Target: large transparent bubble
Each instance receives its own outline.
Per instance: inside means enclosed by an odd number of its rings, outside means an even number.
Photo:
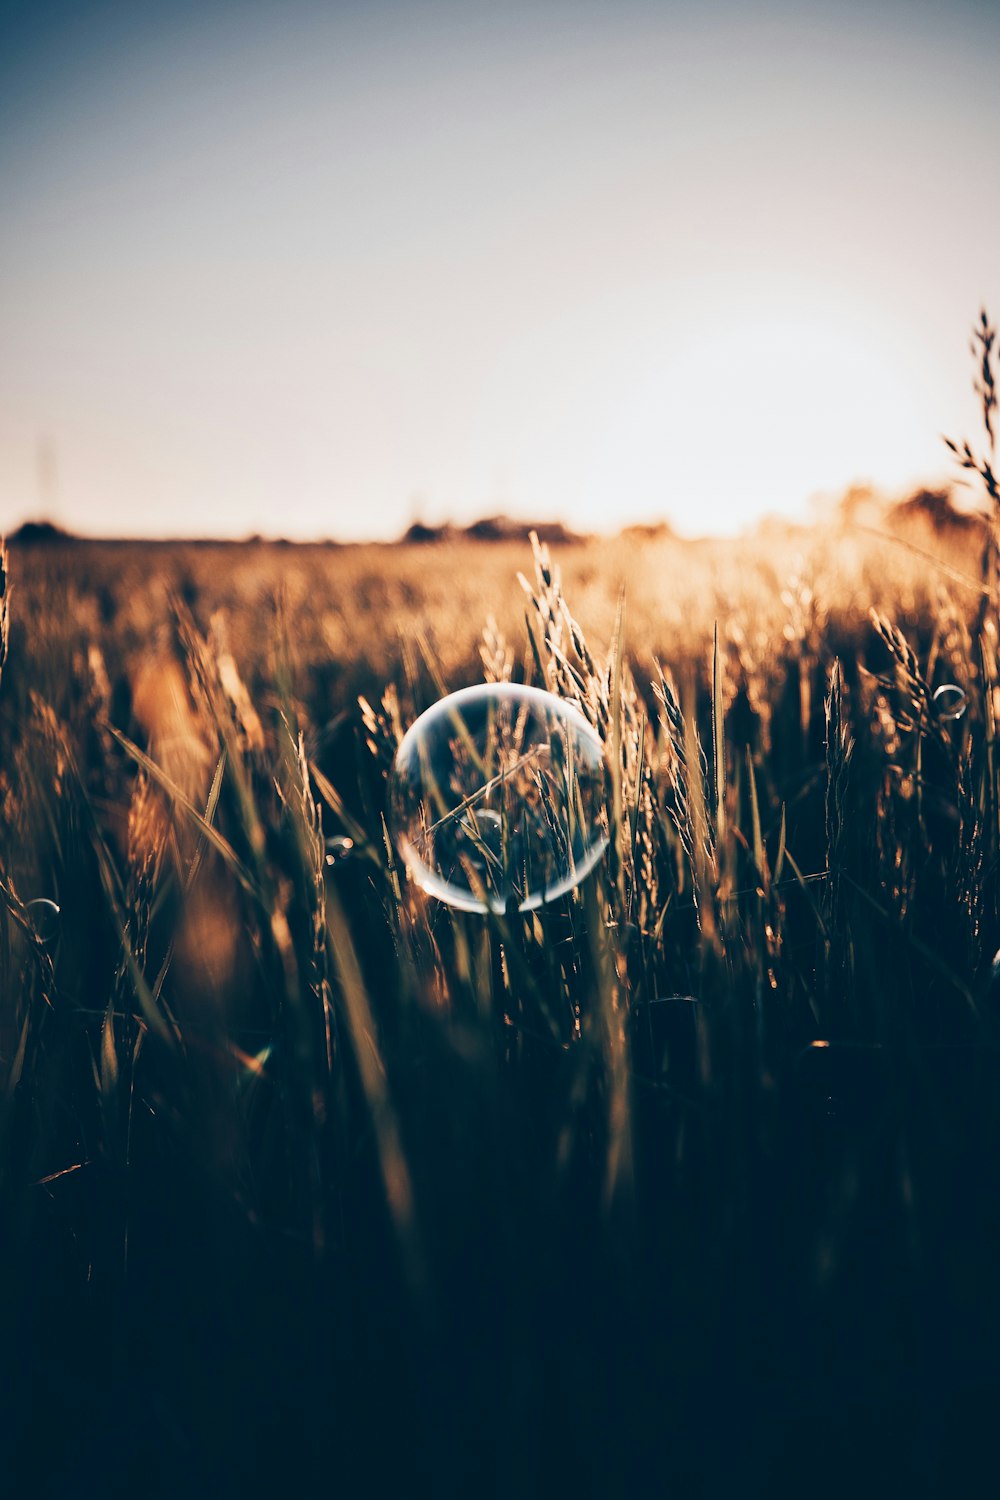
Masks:
[[[571,890],[595,867],[608,841],[603,821],[604,779],[602,744],[597,734],[578,711],[549,692],[510,683],[478,685],[447,696],[417,719],[399,745],[390,780],[390,814],[393,836],[412,878],[427,892],[460,910],[504,913],[510,903],[526,912]]]

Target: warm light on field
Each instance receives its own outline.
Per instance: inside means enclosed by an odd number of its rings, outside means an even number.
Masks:
[[[723,540],[428,537],[399,546],[89,542],[31,528],[0,547],[0,1283],[0,1315],[14,1355],[0,1363],[0,1411],[15,1413],[4,1469],[36,1476],[11,1494],[133,1493],[139,1472],[194,1500],[191,1474],[213,1475],[212,1499],[266,1492],[313,1493],[318,1473],[348,1495],[799,1495],[977,1495],[993,1465],[999,1289],[1000,770],[996,754],[998,534],[927,494],[882,512],[878,530],[832,523]],[[751,444],[770,400],[810,422],[814,409],[781,374],[804,330],[746,326],[730,363],[676,365],[674,400],[717,394],[711,440]],[[861,377],[831,329],[809,328],[817,444]],[[987,446],[1000,374],[992,323],[974,330]],[[964,1378],[928,1460],[909,1424]],[[994,469],[963,446],[959,454],[996,515]],[[718,393],[721,368],[760,388]],[[877,1407],[887,1389],[902,1390],[903,1419]]]

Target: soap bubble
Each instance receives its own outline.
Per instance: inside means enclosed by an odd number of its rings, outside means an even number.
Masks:
[[[37,897],[25,902],[25,911],[30,914],[30,918],[35,937],[43,945],[51,944],[58,937],[61,912],[60,905],[48,897]]]
[[[430,894],[463,911],[503,913],[510,903],[523,912],[570,891],[596,866],[608,841],[603,821],[604,771],[602,744],[596,732],[576,709],[548,692],[519,684],[483,684],[448,695],[416,720],[399,745],[390,780],[390,817],[393,835],[412,879]]]
[[[959,685],[947,683],[938,687],[932,695],[932,700],[937,707],[939,718],[946,721],[952,721],[960,719],[965,713],[968,701],[966,693]]]

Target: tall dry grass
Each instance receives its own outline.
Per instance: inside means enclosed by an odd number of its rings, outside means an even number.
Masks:
[[[986,1448],[995,1384],[998,1117],[995,955],[1000,946],[993,332],[985,318],[977,335],[987,457],[958,447],[994,507],[982,540],[935,563],[910,546],[847,531],[760,538],[746,546],[604,543],[526,558],[504,546],[325,551],[46,547],[0,556],[2,649],[0,901],[0,1121],[5,1451],[36,1485],[222,1492],[267,1480],[297,1491],[317,1468],[342,1492],[633,1493],[646,1478],[682,1494],[841,1492],[865,1450],[869,1488],[962,1489]],[[483,673],[488,681],[528,680],[577,705],[605,743],[607,858],[582,887],[535,912],[470,915],[428,901],[401,866],[385,823],[386,777],[403,730],[434,697]],[[831,1452],[830,1430],[849,1433],[855,1450]]]

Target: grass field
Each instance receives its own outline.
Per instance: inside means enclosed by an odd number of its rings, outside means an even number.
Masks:
[[[15,542],[5,556],[0,701],[0,1066],[0,1241],[4,1451],[15,1494],[555,1494],[795,1495],[982,1492],[997,1397],[1000,1105],[994,956],[1000,946],[1000,699],[993,552],[977,538],[904,544],[833,526],[724,544],[635,537],[546,549],[462,542],[388,549]],[[604,860],[573,892],[532,912],[462,913],[427,898],[408,876],[385,829],[386,779],[402,731],[446,690],[481,680],[531,682],[577,704],[605,744]]]

